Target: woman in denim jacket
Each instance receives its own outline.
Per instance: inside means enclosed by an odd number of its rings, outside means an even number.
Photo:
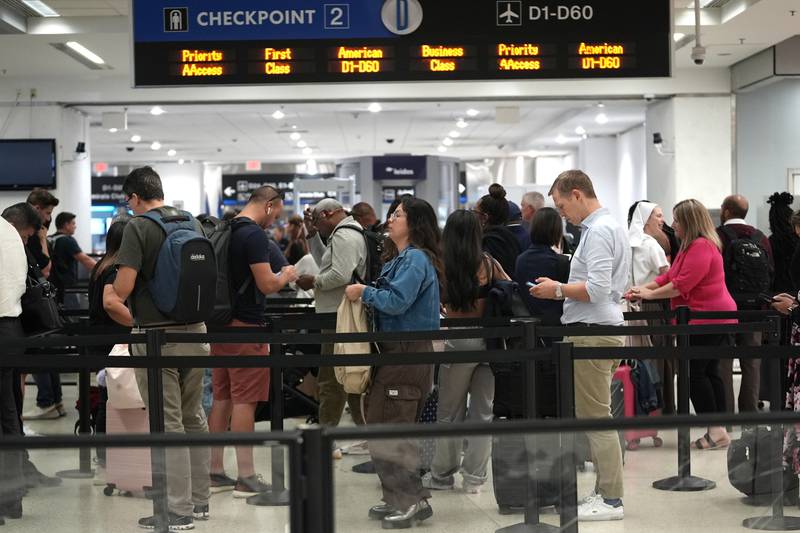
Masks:
[[[440,317],[439,273],[443,270],[440,255],[440,233],[434,209],[424,200],[405,197],[388,222],[388,235],[397,250],[385,265],[374,287],[351,285],[346,290],[346,296],[353,301],[360,299],[375,310],[376,330],[385,332],[438,330]],[[420,456],[416,440],[371,441],[370,453],[382,486],[384,504],[370,508],[369,518],[382,520],[385,528],[406,528],[431,517],[433,512],[427,501],[431,494],[423,488],[419,471]],[[395,423],[414,423],[420,414],[426,398],[432,387],[433,365],[378,366],[367,397],[366,424]],[[399,341],[379,344],[382,353],[433,352],[432,341]]]

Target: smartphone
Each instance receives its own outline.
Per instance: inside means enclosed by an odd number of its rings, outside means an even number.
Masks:
[[[537,283],[535,282],[530,281],[526,283],[527,286],[532,288],[533,287],[537,286]]]
[[[761,293],[757,296],[757,300],[763,303],[767,304],[771,304],[775,302],[776,301],[774,297],[775,296],[770,295],[766,293]]]

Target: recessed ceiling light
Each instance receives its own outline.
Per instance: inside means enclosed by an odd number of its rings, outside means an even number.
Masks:
[[[462,129],[468,127],[468,123],[462,118],[459,118],[456,124],[458,126],[457,127]]]
[[[307,142],[303,140],[301,140],[297,142],[297,147],[300,148],[306,148],[307,146]]]
[[[375,102],[373,102],[368,106],[368,110],[372,113],[378,113],[382,111],[382,107],[379,103]]]
[[[105,62],[102,58],[90,50],[79,43],[75,41],[67,41],[65,45],[90,61],[96,64],[104,64]]]
[[[454,142],[452,138],[446,137],[442,142],[443,145],[448,146],[452,146]]]
[[[177,153],[175,149],[170,149],[169,151],[168,149],[167,155],[171,157],[175,156]]]
[[[142,139],[140,135],[134,135],[130,137],[131,142],[136,143],[140,142]]]
[[[116,128],[109,128],[109,130],[107,130],[111,133],[115,133],[119,130]]]
[[[476,117],[481,112],[473,108],[471,108],[467,110],[466,113],[469,117]]]
[[[271,116],[276,120],[280,120],[284,118],[286,114],[281,110],[279,109],[274,112],[273,112]]]
[[[605,106],[606,105],[602,102],[598,102],[596,105],[597,108],[604,108]]]
[[[677,32],[673,34],[673,36],[674,42],[678,42],[685,38],[686,36],[686,34],[678,32]]]
[[[568,140],[563,134],[560,134],[556,137],[555,142],[561,145],[565,144]]]
[[[159,106],[153,106],[150,111],[151,116],[152,115],[157,116],[164,114],[166,111],[162,108]]]
[[[181,159],[178,160],[178,164],[181,165],[183,165],[185,162],[185,160],[181,158]]]
[[[588,135],[586,134],[584,134],[580,137],[584,140],[588,139]]]
[[[156,151],[161,149],[161,145],[158,141],[154,141],[150,146],[151,150],[152,150]]]
[[[298,132],[294,132],[290,134],[290,138],[291,140],[296,141],[300,140],[301,136],[302,135]]]
[[[60,15],[56,11],[46,4],[40,0],[23,0],[23,3],[30,8],[35,11],[40,15],[44,17],[59,17]]]
[[[303,147],[302,153],[307,156],[312,154],[313,150],[309,147],[305,147],[304,149]]]
[[[604,113],[599,113],[595,118],[596,123],[601,124],[605,124],[609,122],[609,120],[608,116]]]
[[[456,138],[460,137],[460,132],[453,130],[448,133],[448,136],[452,138]]]
[[[438,152],[443,153],[447,151],[447,148],[444,146],[440,146],[437,148]]]
[[[579,125],[579,126],[575,128],[575,133],[578,135],[582,135],[586,134],[586,131],[584,127]]]
[[[306,163],[306,170],[309,175],[316,175],[318,172],[318,167],[317,163],[315,159],[309,159]]]

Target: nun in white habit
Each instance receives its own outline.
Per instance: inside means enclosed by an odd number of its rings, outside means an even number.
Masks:
[[[652,281],[659,275],[668,270],[669,266],[665,252],[653,236],[662,231],[663,222],[663,211],[659,206],[653,203],[643,201],[638,203],[633,213],[629,227],[629,242],[632,249],[632,286],[642,286]]]

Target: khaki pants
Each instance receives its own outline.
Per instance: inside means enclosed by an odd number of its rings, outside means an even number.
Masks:
[[[210,448],[203,446],[171,447],[166,449],[168,507],[171,512],[184,516],[192,516],[193,505],[207,505],[210,494],[209,486]],[[208,425],[202,406],[202,385],[204,369],[186,368],[163,368],[162,372],[164,407],[165,433],[208,433]],[[180,344],[168,343],[162,347],[163,356],[208,356],[209,344]],[[137,382],[144,402],[149,407],[147,369],[136,369]],[[203,324],[162,328],[168,333],[205,333],[207,327]],[[146,345],[130,345],[131,356],[146,356]],[[132,333],[147,333],[145,328],[133,328]]]
[[[576,418],[611,418],[611,395],[610,388],[613,375],[619,364],[620,360],[576,360],[574,364],[575,396]],[[614,431],[587,432],[593,462],[597,471],[596,492],[607,499],[623,498],[623,457],[618,432]],[[623,347],[625,337],[607,336],[600,337],[565,337],[563,341],[572,343],[577,347]]]
[[[320,425],[328,427],[337,427],[340,421],[346,401],[350,407],[351,413],[355,425],[363,425],[365,421],[361,406],[361,395],[346,393],[342,384],[337,381],[333,367],[320,367],[317,379],[319,386],[319,419]],[[333,344],[323,344],[321,350],[322,355],[328,355],[333,356]],[[335,330],[323,330],[323,333],[335,333]]]

